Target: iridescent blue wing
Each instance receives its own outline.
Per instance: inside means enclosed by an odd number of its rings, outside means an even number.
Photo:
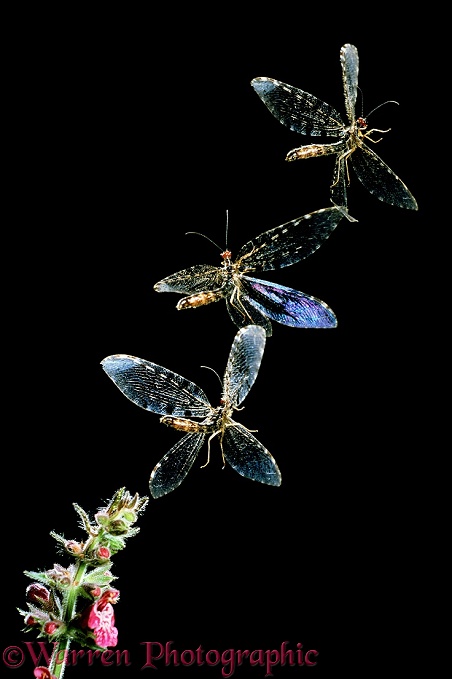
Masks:
[[[172,491],[180,485],[190,470],[207,434],[201,433],[188,433],[174,445],[158,463],[154,468],[151,474],[149,484],[152,497],[157,498],[162,496]]]
[[[266,77],[257,77],[251,81],[252,87],[276,119],[293,131],[298,133],[312,136],[325,135],[335,137],[343,136],[344,124],[339,113],[333,107],[310,94],[280,81]]]
[[[360,145],[350,156],[350,160],[356,174],[361,182],[366,188],[371,193],[384,202],[403,208],[417,210],[418,208],[417,202],[401,179],[390,169],[378,155],[362,142]]]
[[[359,61],[357,48],[350,44],[345,44],[340,51],[340,56],[345,103],[346,115],[351,126],[355,121],[355,109],[357,96],[358,82]]]
[[[255,381],[259,370],[266,342],[266,334],[264,329],[257,325],[249,325],[240,329],[237,333],[232,344],[223,380],[223,391],[224,397],[230,402],[233,407],[240,405],[248,393]]]
[[[122,354],[108,356],[101,361],[102,368],[125,396],[134,403],[142,408],[157,414],[188,418],[192,417],[205,418],[211,413],[212,408],[204,393],[198,386],[181,376],[163,367],[140,358]]]
[[[231,467],[241,475],[255,481],[274,486],[281,486],[281,473],[273,457],[265,447],[242,425],[234,422],[234,424],[227,427],[224,433],[222,441],[223,454],[225,459]]]
[[[187,294],[194,294],[207,291],[213,291],[222,287],[225,282],[222,268],[209,265],[196,265],[186,269],[182,270],[167,277],[158,282],[154,285],[154,289],[158,292],[173,292]]]
[[[344,209],[337,207],[329,207],[310,213],[269,230],[249,241],[240,249],[237,255],[237,262],[240,271],[244,272],[260,270],[262,271],[283,268],[296,263],[306,258],[316,251],[331,234],[344,216]]]
[[[337,326],[337,319],[331,308],[323,301],[291,288],[242,275],[241,280],[243,288],[250,303],[271,319],[285,325],[300,328],[333,328]]]

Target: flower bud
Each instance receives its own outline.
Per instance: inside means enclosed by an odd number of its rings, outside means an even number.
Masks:
[[[68,553],[75,556],[78,556],[82,554],[84,549],[84,544],[82,543],[77,542],[73,540],[69,540],[65,542],[65,548]]]
[[[96,513],[94,518],[98,525],[103,527],[107,525],[110,519],[108,513],[104,512],[100,512]]]
[[[25,618],[24,621],[27,626],[35,626],[39,625],[39,621],[34,617],[32,615],[28,614]]]
[[[128,532],[128,527],[125,521],[121,520],[117,519],[119,520],[114,520],[110,522],[108,528],[108,532],[112,534],[113,535],[120,535]]]
[[[26,591],[26,595],[29,601],[35,603],[39,604],[42,606],[50,602],[50,592],[45,586],[38,583],[32,583],[27,587]]]
[[[68,569],[64,568],[58,564],[54,564],[54,568],[46,571],[46,575],[49,579],[63,587],[67,587],[71,585],[74,571],[74,567],[73,566]]]
[[[122,514],[123,518],[130,523],[134,523],[137,519],[136,513],[132,510],[128,509],[127,510],[125,509]]]
[[[47,622],[46,622],[43,629],[45,633],[49,635],[50,636],[56,633],[60,627],[61,627],[62,623],[54,621],[49,621]]]
[[[98,548],[98,553],[97,551],[98,558],[104,560],[108,560],[110,557],[110,550],[106,547],[102,546]]]

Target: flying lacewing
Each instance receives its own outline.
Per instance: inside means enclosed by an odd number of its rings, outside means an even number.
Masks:
[[[210,459],[210,441],[218,435],[223,459],[223,467],[227,463],[241,475],[249,479],[273,486],[279,486],[281,482],[280,470],[271,454],[253,435],[247,428],[232,419],[233,411],[238,409],[256,380],[265,347],[266,337],[264,329],[256,325],[248,325],[238,331],[233,341],[222,383],[222,395],[219,407],[213,408],[201,388],[187,379],[161,366],[143,359],[123,354],[111,355],[100,361],[103,369],[125,396],[143,409],[162,415],[160,422],[186,434],[166,454],[154,468],[150,478],[150,490],[153,497],[158,498],[176,489],[186,477],[195,460],[204,441],[208,436],[208,452],[206,466]],[[190,418],[203,418],[200,422]]]
[[[311,94],[280,81],[266,77],[257,77],[250,83],[260,98],[277,120],[296,133],[313,136],[322,135],[339,138],[337,142],[305,145],[291,150],[286,157],[287,161],[326,155],[336,154],[335,166],[331,193],[332,202],[347,207],[347,187],[350,183],[348,161],[352,165],[357,176],[366,189],[380,200],[397,207],[418,210],[416,200],[403,182],[365,142],[380,142],[382,138],[374,139],[371,135],[375,133],[385,133],[390,130],[368,129],[367,118],[371,115],[355,117],[355,108],[357,96],[359,63],[357,47],[346,43],[340,50],[340,56],[345,104],[348,126],[344,123],[339,113],[331,106]]]
[[[221,254],[221,267],[203,264],[196,265],[168,276],[155,284],[154,289],[158,292],[173,292],[189,295],[179,300],[176,306],[177,310],[194,308],[224,299],[231,319],[238,328],[252,323],[265,328],[267,337],[272,335],[272,320],[288,326],[299,328],[333,328],[337,326],[337,319],[333,311],[325,302],[297,290],[249,276],[251,272],[279,269],[296,263],[314,253],[334,230],[343,216],[349,217],[343,209],[336,206],[315,211],[271,229],[249,241],[239,250],[236,261],[232,261],[232,253],[226,248]]]

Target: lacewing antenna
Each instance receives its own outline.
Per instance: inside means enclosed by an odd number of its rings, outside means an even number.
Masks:
[[[204,234],[203,234],[199,232],[191,231],[186,233],[185,235],[193,234],[196,235],[200,235],[200,236],[205,238],[221,251],[224,249],[220,247],[220,246],[209,237]],[[226,210],[226,248],[225,248],[227,251],[228,230],[228,210]]]
[[[229,249],[228,248],[228,210],[226,210],[226,220],[225,239],[225,250]]]
[[[399,102],[398,102],[394,100],[388,100],[380,104],[370,111],[368,114],[364,115],[364,105],[362,89],[358,86],[357,85],[357,90],[358,90],[361,96],[361,119],[362,117],[365,121],[366,120],[377,110],[383,106],[389,103],[393,103],[399,105]]]
[[[203,368],[211,370],[217,377],[219,381],[221,386],[223,385],[222,380],[218,373],[212,368],[208,366],[201,365],[200,367]]]
[[[370,112],[364,117],[369,118],[370,115],[383,106],[389,103],[393,103],[399,105],[399,102],[398,102],[394,100],[388,100],[380,104],[370,111]]]

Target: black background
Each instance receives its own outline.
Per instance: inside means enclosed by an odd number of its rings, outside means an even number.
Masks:
[[[379,202],[352,176],[348,208],[358,223],[344,221],[313,256],[295,266],[260,276],[319,297],[333,308],[340,322],[336,330],[297,330],[274,323],[258,377],[236,419],[251,429],[275,457],[283,477],[280,489],[245,480],[228,467],[222,470],[218,446],[214,442],[210,464],[204,469],[205,449],[179,489],[150,503],[137,524],[142,530],[112,562],[121,598],[115,609],[120,649],[130,650],[130,667],[68,667],[66,677],[136,676],[146,663],[142,642],[174,642],[175,649],[278,649],[284,641],[319,651],[317,667],[275,667],[275,677],[329,676],[391,665],[406,653],[402,624],[413,604],[405,572],[416,541],[417,509],[412,466],[413,410],[421,374],[419,320],[429,248],[424,238],[433,200],[424,143],[426,102],[419,99],[418,77],[423,66],[435,60],[434,53],[419,49],[420,18],[411,20],[409,30],[386,9],[366,20],[320,10],[306,18],[300,5],[292,15],[287,7],[246,20],[239,12],[213,15],[171,9],[167,15],[135,10],[92,15],[17,17],[9,23],[11,51],[6,70],[8,137],[13,149],[6,183],[9,212],[4,253],[4,340],[6,344],[4,485],[4,618],[8,621],[1,651],[36,638],[25,634],[16,607],[25,608],[26,569],[38,570],[69,562],[57,552],[50,531],[83,540],[73,502],[92,513],[122,487],[146,496],[151,469],[181,436],[127,400],[101,370],[100,361],[109,354],[128,353],[160,364],[199,384],[216,407],[221,388],[209,365],[222,376],[235,332],[223,302],[191,311],[176,312],[177,295],[155,293],[153,283],[178,270],[200,263],[220,264],[219,251],[207,240],[185,232],[198,230],[224,247],[226,214],[229,210],[228,245],[233,254],[250,238],[303,214],[328,206],[333,157],[285,163],[287,151],[310,141],[278,124],[249,85],[254,76],[271,76],[316,95],[344,114],[339,49],[348,41],[358,46],[364,114],[386,100],[398,100],[372,115],[372,126],[390,130],[375,150],[404,181],[420,204],[418,213]],[[220,667],[165,667],[161,660],[156,677],[221,677]],[[243,666],[233,676],[264,677],[264,668]],[[30,676],[33,667],[28,656],[21,668],[3,675]]]

